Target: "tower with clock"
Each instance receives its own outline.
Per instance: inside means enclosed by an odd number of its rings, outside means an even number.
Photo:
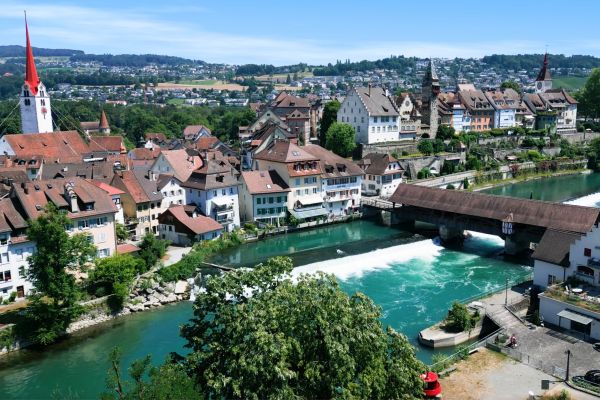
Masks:
[[[552,81],[550,73],[548,66],[548,54],[546,53],[544,57],[543,65],[536,79],[535,86],[535,93],[543,93],[551,89],[552,89]]]
[[[29,37],[28,27],[26,19],[26,70],[25,79],[19,98],[22,128],[22,133],[42,133],[53,132],[53,125],[52,121],[50,99],[45,86],[40,80],[37,72]]]

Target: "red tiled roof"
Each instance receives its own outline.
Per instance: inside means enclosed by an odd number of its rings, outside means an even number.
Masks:
[[[126,244],[121,244],[117,245],[117,249],[116,250],[118,254],[124,254],[137,252],[141,250],[140,248],[132,244],[124,243]]]
[[[277,173],[277,171],[272,170],[268,171],[242,171],[242,177],[247,187],[250,194],[278,193],[283,192],[289,192],[290,188]]]
[[[94,180],[88,180],[88,181],[106,192],[110,195],[118,195],[126,193],[120,189],[105,183]]]
[[[122,136],[91,136],[89,142],[89,146],[91,150],[95,152],[106,152],[106,151],[114,153],[125,153],[126,150]]]
[[[202,215],[198,215],[194,217],[189,216],[186,212],[184,206],[180,205],[170,206],[164,213],[159,216],[159,223],[164,224],[170,224],[169,217],[170,216],[192,233],[196,234],[196,235],[223,229],[222,225],[213,219]]]
[[[173,170],[175,177],[182,182],[186,181],[192,173],[194,171],[202,167],[204,163],[200,156],[196,155],[189,155],[186,149],[178,149],[180,150],[161,151],[162,155]]]
[[[3,136],[1,140],[7,142],[18,158],[29,158],[37,156],[43,157],[46,162],[53,162],[57,161],[64,162],[75,162],[82,161],[83,155],[91,153],[90,148],[77,131],[59,131],[55,132],[30,134],[12,134]]]

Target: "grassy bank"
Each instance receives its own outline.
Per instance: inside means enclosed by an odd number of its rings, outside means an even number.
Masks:
[[[203,262],[207,262],[212,255],[223,250],[240,245],[244,242],[236,231],[222,236],[217,239],[194,244],[191,251],[178,262],[167,267],[164,267],[157,271],[158,276],[163,280],[169,282],[180,280],[184,280],[193,277],[197,269],[201,267]]]
[[[585,173],[589,173],[589,170],[585,169],[574,169],[572,170],[568,170],[552,172],[526,173],[522,173],[516,177],[505,179],[496,179],[488,180],[478,183],[474,183],[469,186],[468,191],[479,191],[496,187],[538,179],[555,177],[565,175],[573,175]]]

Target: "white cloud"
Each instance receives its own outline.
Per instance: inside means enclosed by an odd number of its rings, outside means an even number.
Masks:
[[[435,43],[414,41],[404,41],[335,43],[325,40],[313,40],[298,38],[267,38],[254,35],[237,35],[225,33],[203,31],[198,25],[192,25],[183,21],[172,22],[159,18],[167,13],[182,12],[182,7],[168,6],[159,9],[121,8],[117,11],[81,6],[36,4],[26,6],[30,25],[33,45],[41,47],[81,49],[93,53],[149,53],[175,55],[214,62],[239,63],[262,63],[285,64],[301,62],[325,64],[340,59],[362,60],[386,57],[392,54],[423,57],[478,57],[493,53],[509,54],[534,52],[539,53],[546,44],[539,41],[489,41],[474,43],[452,41]],[[0,8],[0,21],[22,19],[24,5],[8,0]],[[575,48],[582,48],[580,43],[563,43],[551,48],[551,52],[571,54]],[[23,30],[16,37],[14,29],[5,29],[5,40],[14,40],[10,43],[24,43]],[[187,13],[205,13],[206,9],[191,5],[183,10]],[[600,54],[600,46],[590,42],[587,48]]]

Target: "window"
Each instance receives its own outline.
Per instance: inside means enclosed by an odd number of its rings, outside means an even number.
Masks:
[[[278,196],[277,199],[277,203],[281,203],[281,196]]]
[[[9,261],[9,253],[7,252],[0,254],[0,263],[8,263]]]
[[[78,222],[78,226],[79,230],[89,228],[89,221],[87,220],[79,220]]]
[[[317,194],[317,188],[313,188],[313,194]]]
[[[376,123],[378,122],[378,118],[377,117],[373,117],[373,122]]]
[[[296,195],[299,195],[297,196],[301,195],[301,190],[299,189],[296,190]]]
[[[109,254],[109,249],[101,249],[97,251],[97,256],[100,258],[108,257],[110,253]]]
[[[257,203],[258,205],[262,204],[261,201],[262,200],[259,196],[257,199]]]
[[[295,181],[295,185],[299,185],[301,184],[301,180],[300,178],[296,178]]]
[[[217,192],[215,189],[213,192],[213,196],[217,197],[215,196],[217,196]]]
[[[304,194],[307,195],[309,194],[309,189],[307,189],[309,188],[305,189]]]
[[[234,193],[234,188],[232,187],[231,189],[230,187],[229,194],[233,195]]]
[[[11,271],[9,270],[5,271],[0,275],[0,277],[4,282],[8,282],[12,280],[11,273]]]
[[[274,202],[274,197],[269,197],[268,199],[268,203],[271,204],[275,203]]]
[[[584,256],[587,257],[591,257],[591,249],[589,248],[584,248]]]
[[[30,99],[25,99],[24,102],[25,106],[30,106],[31,104]]]
[[[98,243],[102,243],[106,242],[106,233],[103,232],[99,234],[98,239]]]
[[[548,277],[547,283],[548,285],[552,285],[557,282],[557,277],[549,274]]]
[[[21,249],[17,250],[16,249],[17,260],[23,260],[24,256],[23,258],[23,250]]]

